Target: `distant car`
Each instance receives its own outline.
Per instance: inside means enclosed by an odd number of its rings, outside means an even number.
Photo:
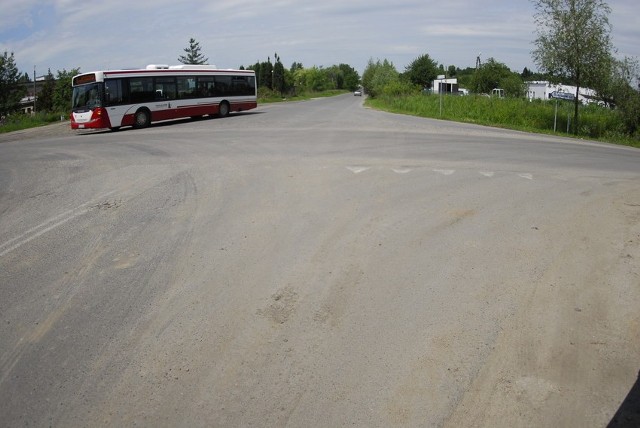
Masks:
[[[354,92],[354,96],[362,96],[362,92],[361,90],[357,90]]]

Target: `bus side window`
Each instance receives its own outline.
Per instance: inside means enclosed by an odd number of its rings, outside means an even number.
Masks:
[[[213,92],[214,88],[214,82],[213,77],[209,76],[207,77],[199,77],[197,81],[198,81],[198,92],[197,97],[210,97],[214,96]]]
[[[123,94],[123,90],[122,79],[105,79],[105,105],[117,105],[122,104],[125,102]]]

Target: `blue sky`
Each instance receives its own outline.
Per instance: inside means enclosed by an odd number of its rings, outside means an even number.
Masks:
[[[478,53],[483,60],[492,57],[519,72],[525,67],[536,69],[531,57],[535,32],[533,4],[528,0],[450,0],[444,1],[414,0],[270,0],[221,0],[199,1],[157,0],[149,1],[113,0],[94,2],[81,2],[73,0],[0,0],[0,52],[13,52],[20,71],[32,74],[34,66],[38,75],[78,67],[84,72],[95,70],[140,67],[150,64],[175,64],[192,36],[199,42],[210,62],[221,68],[235,68],[263,61],[277,52],[285,66],[299,61],[306,67],[347,63],[362,72],[370,58],[391,60],[400,72],[415,58],[426,53],[439,63],[461,67],[474,66]],[[636,0],[610,0],[613,43],[620,55],[640,57],[640,3]]]

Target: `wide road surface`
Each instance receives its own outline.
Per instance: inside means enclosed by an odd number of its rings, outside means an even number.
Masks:
[[[637,380],[640,355],[640,150],[389,114],[363,108],[361,98],[345,95],[334,98],[268,106],[227,118],[159,124],[143,130],[72,133],[65,124],[0,136],[0,426],[259,426],[269,427],[510,426],[603,426],[610,422]]]

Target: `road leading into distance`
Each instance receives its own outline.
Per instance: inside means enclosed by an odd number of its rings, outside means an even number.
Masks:
[[[334,98],[268,106],[224,119],[173,122],[135,131],[73,133],[63,125],[0,136],[0,426],[260,426],[264,427],[389,426],[603,426],[610,422],[637,379],[640,355],[640,150],[383,113],[363,108],[361,98],[345,95]]]

